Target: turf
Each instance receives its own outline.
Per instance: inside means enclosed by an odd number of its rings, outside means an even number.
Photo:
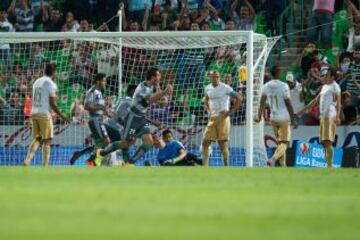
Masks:
[[[360,239],[360,170],[288,169],[204,168],[130,168],[125,169],[105,168],[15,168],[0,168],[0,239],[130,239],[277,239],[318,239]]]

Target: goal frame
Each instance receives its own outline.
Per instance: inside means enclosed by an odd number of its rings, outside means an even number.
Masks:
[[[251,31],[177,31],[172,32],[80,32],[76,33],[68,32],[31,32],[19,33],[15,32],[7,33],[0,33],[0,39],[6,39],[12,42],[22,42],[26,41],[29,42],[63,40],[67,39],[76,40],[90,40],[88,39],[103,41],[107,38],[114,39],[118,39],[119,49],[122,50],[122,38],[162,37],[209,37],[220,36],[224,37],[229,36],[233,37],[246,35],[247,43],[246,41],[247,49],[247,63],[246,100],[246,154],[245,158],[247,167],[253,167],[253,152],[254,148],[253,141],[254,141],[253,130],[254,119],[253,114],[254,109],[253,102],[253,92],[254,88],[253,84],[254,78],[254,67],[258,63],[254,64],[254,37],[266,38],[265,35],[255,33]],[[265,48],[260,57],[261,58],[267,52]],[[122,86],[122,81],[120,76],[119,78],[119,86]],[[119,64],[121,64],[121,51],[119,54]],[[120,66],[119,73],[122,77],[122,71]]]

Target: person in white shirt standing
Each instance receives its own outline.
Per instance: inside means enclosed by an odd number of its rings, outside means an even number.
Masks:
[[[45,75],[34,82],[33,87],[33,94],[31,114],[32,128],[32,133],[33,139],[29,146],[27,155],[24,161],[24,166],[30,166],[31,160],[32,160],[37,149],[42,145],[42,162],[46,167],[49,163],[51,147],[51,141],[53,137],[53,125],[51,113],[52,110],[62,118],[66,125],[69,123],[64,113],[60,112],[56,104],[57,94],[57,85],[53,81],[56,75],[56,66],[53,64],[47,64],[45,68]]]
[[[325,151],[325,155],[328,167],[331,168],[333,163],[333,148],[332,144],[335,139],[336,129],[336,125],[341,123],[340,119],[341,103],[341,90],[339,86],[335,81],[337,75],[336,70],[332,68],[328,68],[327,71],[324,71],[321,76],[325,84],[323,85],[319,94],[306,106],[297,113],[300,117],[304,112],[316,104],[320,103],[320,141],[323,146]]]
[[[11,67],[11,58],[10,47],[9,43],[0,43],[0,62],[1,60],[4,64],[6,71],[9,71]],[[7,11],[5,8],[0,8],[0,31],[1,33],[8,32],[14,32],[14,29],[12,24],[8,21],[7,16],[8,16]]]
[[[300,110],[305,106],[304,101],[304,95],[303,88],[302,84],[297,81],[294,76],[290,71],[288,74],[287,72],[286,79],[287,83],[290,89],[290,94],[291,102],[293,106],[294,112],[296,113]],[[298,119],[298,124],[300,125],[304,125],[305,123],[305,116],[303,117]]]
[[[227,143],[230,130],[230,115],[235,112],[236,109],[239,108],[241,102],[241,98],[240,94],[236,92],[229,86],[221,82],[220,81],[220,75],[218,71],[210,71],[209,75],[211,82],[205,89],[205,96],[204,109],[208,112],[209,116],[209,121],[207,126],[205,130],[202,144],[203,158],[203,165],[208,167],[209,161],[210,149],[211,142],[218,141],[220,147],[222,152],[224,166],[229,166],[229,153]],[[230,108],[230,98],[236,99],[231,109]]]
[[[260,105],[257,118],[256,117],[255,122],[259,122],[261,121],[266,99],[270,100],[269,101],[270,109],[270,118],[272,127],[278,143],[277,147],[271,159],[267,163],[269,166],[273,165],[273,161],[275,161],[275,166],[279,166],[286,167],[286,150],[291,137],[290,126],[290,120],[295,130],[298,124],[297,123],[294,112],[290,97],[290,90],[288,85],[280,81],[281,71],[278,66],[274,66],[271,70],[271,72],[273,79],[265,84],[262,89],[262,93],[260,101]]]

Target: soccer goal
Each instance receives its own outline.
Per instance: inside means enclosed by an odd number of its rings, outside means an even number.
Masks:
[[[99,71],[107,75],[107,87],[104,93],[108,105],[112,106],[120,99],[126,97],[126,90],[129,85],[136,85],[145,80],[146,71],[151,67],[159,68],[162,75],[161,85],[174,84],[174,93],[166,107],[152,105],[148,117],[163,123],[163,129],[154,128],[154,133],[158,134],[165,128],[170,128],[178,139],[192,152],[201,156],[201,147],[202,135],[208,119],[203,107],[204,88],[209,82],[208,75],[209,71],[219,71],[221,80],[243,95],[242,105],[231,118],[232,127],[229,139],[230,164],[234,166],[263,166],[267,158],[264,140],[263,124],[254,124],[253,117],[257,110],[264,76],[264,71],[267,58],[276,40],[249,31],[209,32],[195,31],[191,32],[134,32],[112,33],[108,32],[70,33],[0,33],[0,70],[1,86],[0,119],[1,123],[0,150],[0,165],[20,165],[25,157],[28,145],[31,140],[31,126],[29,120],[31,101],[31,85],[38,77],[42,76],[45,62],[57,63],[58,106],[72,120],[70,125],[64,126],[58,117],[54,116],[55,130],[50,165],[67,165],[72,152],[93,144],[87,125],[87,114],[82,103],[85,91],[92,85],[94,75]],[[209,165],[222,166],[221,152],[214,142]],[[157,150],[153,149],[139,162],[140,166],[146,158],[155,164]],[[40,164],[41,152],[39,150],[32,164]]]

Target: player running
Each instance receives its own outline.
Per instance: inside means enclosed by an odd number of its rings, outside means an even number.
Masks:
[[[172,85],[168,84],[165,90],[161,90],[159,85],[161,74],[158,68],[151,68],[146,75],[146,81],[140,83],[136,89],[132,101],[129,113],[125,119],[123,138],[124,141],[131,141],[133,136],[140,137],[142,140],[142,145],[137,150],[133,157],[129,161],[129,163],[133,164],[143,156],[153,145],[153,139],[151,133],[149,121],[146,117],[150,104],[159,103],[163,102],[163,97],[172,95],[173,89]],[[98,149],[96,163],[100,163],[106,155],[121,148],[120,142],[113,142],[104,149]]]
[[[265,84],[262,89],[262,93],[260,101],[260,105],[257,118],[255,118],[256,123],[261,121],[266,99],[270,100],[269,101],[271,114],[270,117],[271,122],[274,133],[277,139],[278,144],[276,149],[271,159],[266,163],[270,166],[273,166],[273,161],[275,161],[275,166],[281,166],[286,167],[286,151],[290,138],[291,134],[290,129],[290,119],[292,124],[295,130],[298,125],[296,120],[290,98],[290,90],[288,85],[280,81],[281,70],[278,66],[274,66],[271,70],[271,72],[273,79]]]
[[[127,96],[119,101],[112,111],[112,118],[106,118],[103,123],[105,127],[106,131],[111,142],[117,142],[121,141],[121,138],[123,131],[125,119],[128,114],[129,113],[133,95],[137,86],[132,84],[127,86]],[[74,152],[70,160],[71,165],[75,164],[76,160],[83,155],[94,151],[94,146],[92,146],[79,151]],[[122,149],[122,154],[125,161],[129,159],[129,153],[127,148]],[[91,159],[87,163],[92,166],[94,165],[92,160],[95,160],[95,155],[89,158]]]
[[[331,168],[333,165],[333,143],[335,139],[336,129],[336,125],[341,123],[340,119],[341,103],[341,90],[339,86],[335,81],[337,74],[335,69],[329,68],[322,73],[321,77],[324,83],[319,94],[306,106],[297,113],[300,117],[306,110],[319,103],[320,103],[320,141],[324,148],[328,168]]]

